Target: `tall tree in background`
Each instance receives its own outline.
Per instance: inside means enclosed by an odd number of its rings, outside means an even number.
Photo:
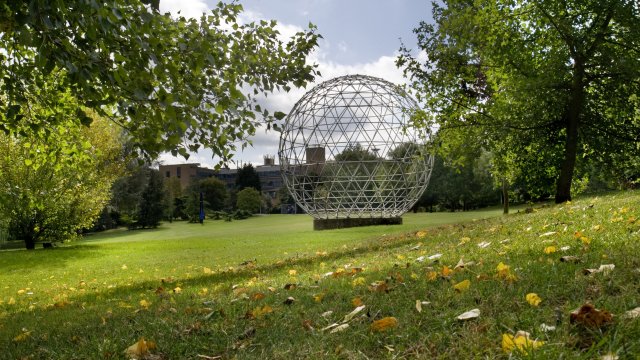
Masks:
[[[207,208],[211,210],[216,211],[223,210],[225,206],[226,202],[228,198],[228,192],[225,183],[215,177],[211,177],[206,179],[200,180],[198,185],[200,190],[203,194],[204,201],[207,203]]]
[[[159,225],[165,214],[166,206],[166,194],[162,176],[157,169],[149,169],[148,183],[141,195],[141,200],[139,206],[139,211],[135,225],[143,228],[155,228]]]
[[[29,126],[46,128],[64,124],[55,107],[40,101],[39,92],[45,78],[53,73],[59,75],[61,88],[70,90],[78,102],[74,123],[90,126],[92,119],[85,109],[91,109],[123,128],[135,146],[153,158],[164,150],[187,157],[189,152],[205,147],[225,161],[231,157],[238,143],[243,147],[263,119],[269,126],[273,120],[283,118],[285,114],[278,112],[272,114],[258,105],[256,98],[275,90],[305,86],[317,73],[314,66],[306,63],[307,56],[316,47],[319,36],[312,25],[305,31],[298,32],[285,43],[281,39],[274,20],[240,24],[238,18],[242,11],[242,5],[220,3],[211,11],[199,19],[176,18],[158,11],[158,0],[116,0],[96,1],[74,0],[29,0],[25,1],[3,1],[0,10],[0,128],[22,136],[18,129],[28,120]],[[31,107],[38,102],[49,111],[27,116]]]
[[[237,173],[236,182],[236,190],[240,191],[246,188],[253,188],[257,190],[257,191],[261,191],[261,185],[259,176],[252,164],[245,164],[242,168],[238,169]]]
[[[635,0],[546,0],[538,1],[516,0],[448,0],[433,4],[434,25],[424,22],[415,30],[421,50],[426,53],[423,62],[412,56],[409,49],[404,48],[397,62],[410,78],[419,100],[425,103],[428,116],[423,118],[423,126],[438,126],[441,141],[451,148],[478,144],[493,152],[497,159],[496,164],[508,164],[511,168],[496,166],[497,171],[534,175],[532,182],[543,183],[545,178],[555,180],[555,201],[561,203],[571,199],[571,187],[579,162],[595,162],[606,166],[617,153],[625,151],[632,159],[640,154],[640,70],[640,8]]]

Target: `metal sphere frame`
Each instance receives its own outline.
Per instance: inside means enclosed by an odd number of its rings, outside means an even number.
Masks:
[[[383,219],[398,218],[412,207],[427,187],[433,165],[433,156],[421,154],[423,146],[429,139],[429,132],[411,127],[410,115],[417,107],[416,102],[401,87],[379,78],[362,75],[348,75],[326,81],[309,90],[295,105],[287,117],[281,131],[278,154],[284,183],[299,206],[316,220],[327,219],[374,218]]]

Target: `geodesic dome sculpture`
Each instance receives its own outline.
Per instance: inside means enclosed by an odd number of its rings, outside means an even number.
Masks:
[[[398,218],[412,207],[428,184],[434,157],[422,154],[423,145],[428,139],[428,134],[410,127],[410,115],[417,107],[415,101],[400,87],[382,79],[364,75],[347,75],[323,82],[306,93],[295,105],[287,117],[280,136],[279,157],[283,179],[290,193],[301,208],[317,220],[364,218],[383,219]]]

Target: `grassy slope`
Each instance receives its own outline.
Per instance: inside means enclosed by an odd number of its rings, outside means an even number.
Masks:
[[[133,233],[119,232],[94,236],[76,246],[48,251],[14,251],[0,253],[0,348],[7,349],[0,357],[85,358],[123,357],[123,350],[142,336],[157,341],[159,358],[195,358],[197,354],[226,357],[309,358],[419,357],[430,358],[509,357],[500,347],[502,334],[526,329],[546,344],[530,354],[538,358],[573,357],[591,358],[610,352],[633,358],[639,356],[640,322],[618,316],[640,304],[640,263],[636,250],[640,234],[640,193],[629,193],[577,201],[573,204],[460,225],[429,228],[422,238],[415,231],[451,221],[450,214],[407,215],[403,227],[379,227],[313,232],[308,218],[299,216],[268,216],[230,223],[211,222],[203,226],[178,223],[156,230]],[[568,323],[569,312],[588,301],[617,315],[607,328],[584,330]],[[319,331],[353,310],[356,297],[366,305],[365,316],[356,316],[344,332]],[[371,332],[371,321],[390,316],[397,318],[399,327],[383,332]],[[582,275],[582,270],[610,263],[617,265],[611,274]],[[501,280],[495,268],[501,262],[509,266],[517,281]],[[442,277],[443,266],[454,267],[461,258],[476,264]],[[473,308],[480,308],[481,317],[462,323],[454,317]],[[533,291],[543,299],[538,307],[529,306],[524,296]],[[438,262],[416,262],[417,257],[443,253]],[[582,260],[576,264],[559,262],[562,255],[576,255]],[[470,288],[458,294],[452,286],[469,279]],[[555,332],[544,333],[538,330],[541,323],[559,326]],[[376,281],[384,282],[385,291],[376,291],[368,285]],[[415,300],[429,301],[420,314],[415,310]],[[488,216],[496,212],[463,214],[467,219]],[[587,245],[573,234],[580,230],[591,242]],[[255,266],[238,264],[247,259],[257,259]],[[289,295],[296,299],[292,305],[283,304]],[[544,249],[553,246],[558,252],[546,254]],[[476,246],[483,241],[492,243],[484,249]],[[297,288],[284,290],[285,284],[297,284]],[[563,253],[559,249],[565,245],[571,248]],[[324,277],[330,271],[341,275]]]

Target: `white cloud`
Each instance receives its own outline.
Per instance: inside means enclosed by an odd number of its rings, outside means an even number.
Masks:
[[[160,3],[160,10],[162,13],[169,12],[173,15],[176,16],[180,15],[186,18],[199,18],[203,13],[208,12],[209,8],[204,0],[161,0]]]

